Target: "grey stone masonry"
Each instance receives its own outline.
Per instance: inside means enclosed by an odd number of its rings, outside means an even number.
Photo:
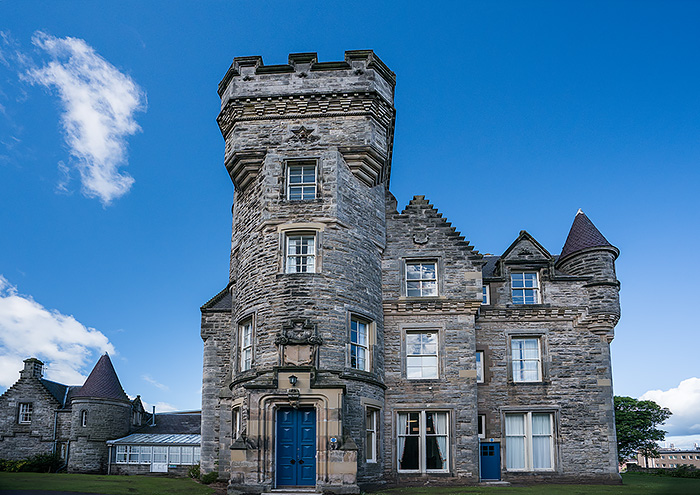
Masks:
[[[579,481],[618,483],[609,344],[620,313],[614,263],[619,253],[581,212],[576,217],[560,260],[524,230],[501,256],[483,256],[422,196],[415,196],[400,214],[389,188],[393,147],[395,76],[372,51],[347,51],[342,62],[319,62],[315,53],[291,54],[287,64],[266,66],[260,57],[236,57],[219,86],[222,107],[217,119],[225,142],[224,164],[235,187],[228,286],[201,308],[204,347],[202,399],[202,469],[229,481],[229,493],[260,493],[292,484],[296,454],[284,458],[290,465],[277,466],[279,452],[299,452],[315,441],[314,471],[315,480],[303,479],[316,492],[349,493],[391,485],[475,484],[484,478],[481,447],[500,447],[496,468],[486,476],[515,481]],[[291,408],[314,413],[316,424],[303,432],[308,442],[304,446],[279,443],[278,416]],[[293,425],[279,434],[295,436]]]

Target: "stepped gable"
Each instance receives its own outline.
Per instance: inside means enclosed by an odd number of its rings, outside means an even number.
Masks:
[[[128,397],[123,390],[108,354],[106,352],[98,361],[82,387],[73,396],[74,398],[83,397],[102,398],[129,401]]]
[[[600,232],[580,208],[577,213],[561,253],[558,260],[558,265],[567,257],[579,251],[590,248],[597,247],[610,247],[614,248]]]
[[[416,243],[421,244],[422,240],[421,236],[425,236],[426,242],[430,235],[434,233],[436,229],[446,237],[454,245],[464,251],[468,259],[476,261],[484,258],[465,238],[451,223],[444,219],[442,214],[426,199],[424,195],[416,195],[401,213],[392,215],[396,220],[406,220],[410,218],[410,225],[408,228]]]

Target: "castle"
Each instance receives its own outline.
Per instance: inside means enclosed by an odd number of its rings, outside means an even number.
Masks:
[[[303,487],[331,493],[358,493],[360,489],[389,485],[429,484],[471,484],[487,480],[619,483],[609,347],[619,315],[619,288],[614,263],[619,253],[582,212],[577,213],[560,255],[552,255],[524,230],[500,256],[481,256],[423,196],[416,196],[400,213],[389,189],[395,116],[394,101],[395,74],[371,51],[348,51],[341,62],[318,62],[315,53],[291,54],[287,65],[264,65],[261,57],[236,57],[218,88],[222,108],[217,120],[225,141],[225,166],[235,186],[229,284],[201,308],[204,347],[202,402],[202,472],[216,471],[230,481],[229,492],[260,493],[274,488]]]

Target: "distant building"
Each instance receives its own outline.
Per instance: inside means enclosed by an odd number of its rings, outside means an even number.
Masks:
[[[182,415],[172,414],[153,414],[145,411],[139,395],[131,401],[123,390],[108,354],[103,354],[82,386],[70,386],[43,379],[43,363],[35,358],[26,359],[24,369],[20,373],[20,379],[0,397],[0,458],[18,460],[37,454],[57,453],[65,462],[67,471],[75,473],[106,473],[112,464],[119,464],[113,472],[143,472],[145,466],[151,469],[146,452],[156,446],[156,459],[167,461],[158,465],[153,471],[171,470],[180,471],[182,449],[186,449],[184,460],[191,465],[199,455],[199,428],[201,417],[199,413]],[[122,446],[132,453],[122,466]],[[183,434],[174,442],[165,442],[162,435],[172,438],[174,434]],[[148,442],[144,442],[142,437],[131,435],[149,433]],[[169,447],[173,447],[176,462],[171,462]],[[141,465],[133,467],[130,460],[136,457]],[[161,456],[161,447],[166,447],[166,457]],[[126,437],[134,441],[121,442]]]
[[[560,255],[552,254],[524,230],[500,256],[483,256],[422,196],[415,196],[401,212],[389,188],[394,136],[394,75],[372,51],[348,51],[343,61],[318,62],[315,53],[290,54],[288,64],[266,66],[260,57],[236,57],[219,86],[221,109],[218,120],[225,142],[225,166],[235,187],[229,273],[226,287],[202,307],[203,370],[202,470],[230,480],[230,492],[260,492],[300,485],[323,492],[350,493],[387,484],[470,484],[485,480],[619,483],[609,347],[620,312],[615,263],[618,253],[582,211],[576,215]],[[473,181],[463,184],[465,209],[481,211],[469,197],[472,189],[490,187],[498,198],[498,174],[473,171]],[[521,206],[534,213],[550,206],[535,177],[523,185]],[[424,71],[450,71],[423,60]],[[445,174],[437,162],[423,164],[435,174]],[[439,142],[426,141],[424,146],[439,149]]]
[[[637,458],[637,463],[640,467],[647,468],[652,468],[671,469],[679,467],[683,465],[693,466],[700,469],[700,447],[697,443],[693,449],[677,449],[672,447],[668,448],[659,448],[659,456],[655,458],[646,456],[639,452]]]

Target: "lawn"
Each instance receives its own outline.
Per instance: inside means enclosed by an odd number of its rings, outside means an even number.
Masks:
[[[121,495],[127,494],[132,495],[211,495],[214,491],[211,487],[200,484],[189,478],[173,478],[142,476],[114,476],[71,474],[16,473],[0,472],[0,494],[2,489],[23,490],[46,490],[67,491]]]
[[[120,495],[212,495],[215,491],[210,487],[199,484],[190,479],[141,476],[109,476],[65,474],[13,473],[0,472],[0,489],[25,489],[73,491]],[[623,475],[623,485],[610,486],[592,485],[539,485],[524,487],[425,487],[394,489],[382,491],[377,495],[452,495],[475,494],[500,495],[519,494],[542,495],[599,495],[614,494],[633,495],[700,494],[700,479],[688,479],[656,476],[644,474],[631,473]]]

